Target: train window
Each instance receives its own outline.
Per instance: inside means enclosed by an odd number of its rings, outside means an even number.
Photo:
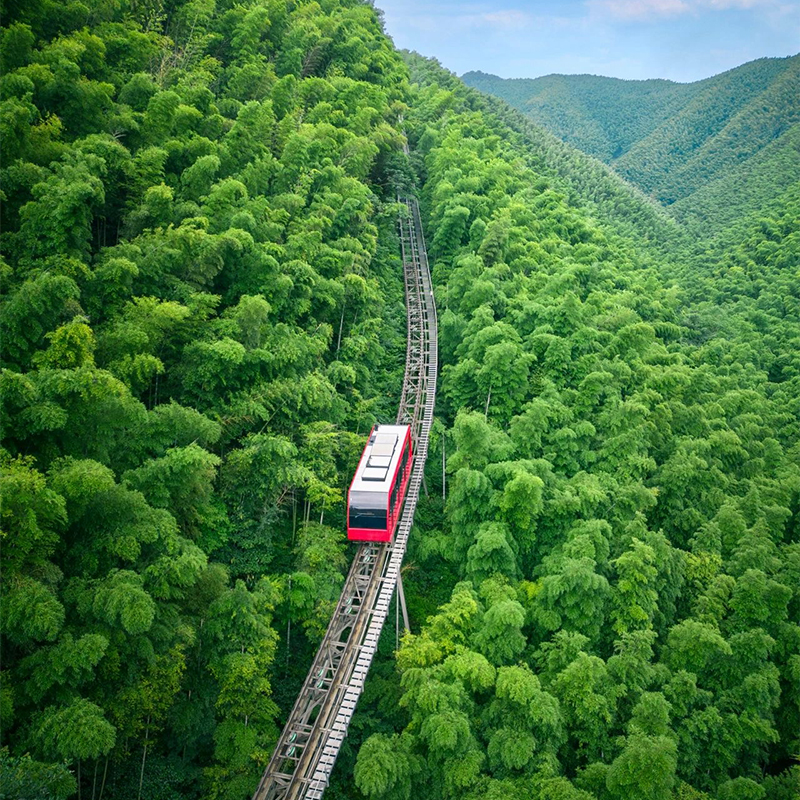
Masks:
[[[395,513],[396,511],[398,497],[401,481],[401,473],[398,473],[394,486],[392,493],[390,505],[391,513]]]
[[[377,530],[386,530],[387,524],[386,494],[378,492],[351,491],[349,499],[349,527],[354,528],[359,528]]]
[[[410,458],[410,446],[406,445],[404,456],[403,467],[403,474],[405,474],[409,466]]]

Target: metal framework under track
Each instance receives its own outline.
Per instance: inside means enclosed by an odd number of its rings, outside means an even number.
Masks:
[[[408,334],[405,373],[397,423],[411,425],[415,453],[413,469],[401,518],[393,543],[366,543],[359,546],[327,631],[252,800],[316,800],[323,795],[369,671],[397,582],[422,483],[435,398],[437,369],[437,317],[419,210],[416,198],[401,198],[406,210],[399,220],[406,297]]]

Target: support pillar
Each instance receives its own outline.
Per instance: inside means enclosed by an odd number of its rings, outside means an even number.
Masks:
[[[406,603],[403,588],[402,576],[400,572],[398,572],[397,585],[397,592],[399,604],[402,611],[404,625],[404,629],[410,632],[410,627]]]

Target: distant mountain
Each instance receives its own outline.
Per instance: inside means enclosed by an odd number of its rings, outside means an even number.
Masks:
[[[504,79],[477,71],[462,76],[468,85],[506,100],[532,120],[565,141],[611,165],[618,174],[667,207],[682,221],[716,230],[736,217],[757,210],[800,178],[800,160],[797,147],[800,136],[800,55],[792,57],[759,59],[719,75],[695,83],[681,84],[665,80],[632,81],[588,75],[551,75],[534,79]]]
[[[470,90],[467,95],[470,108],[490,114],[522,139],[517,144],[527,155],[533,168],[544,177],[574,205],[582,208],[605,232],[636,242],[641,251],[654,248],[663,254],[679,248],[685,232],[664,208],[596,157],[565,141],[541,125],[534,123],[514,106],[491,93]],[[464,92],[463,82],[455,75],[442,69],[437,74],[437,83],[454,92]],[[428,71],[422,70],[419,76],[412,71],[413,80],[423,82]],[[412,65],[417,64],[416,54],[405,53]]]

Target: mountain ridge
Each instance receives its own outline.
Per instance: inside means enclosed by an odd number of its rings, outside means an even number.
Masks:
[[[703,194],[693,203],[688,197],[740,169],[767,147],[772,146],[800,121],[800,109],[794,89],[800,79],[800,56],[758,59],[706,79],[686,84],[661,79],[633,80],[587,75],[553,75],[530,79],[504,79],[481,72],[466,73],[461,77],[467,85],[505,100],[531,120],[573,146],[605,162],[620,175],[667,208],[680,201],[681,205],[673,211],[677,219],[692,226],[709,220],[708,209],[698,207]],[[790,150],[781,160],[788,163],[791,181],[800,179],[800,164],[793,167]],[[722,203],[711,221],[715,232],[727,217]],[[745,214],[759,209],[755,201],[744,208]]]
[[[655,83],[662,83],[681,86],[686,86],[706,82],[735,71],[746,64],[753,64],[768,61],[781,61],[798,57],[800,53],[784,56],[766,56],[760,57],[731,68],[694,81],[678,81],[668,78],[625,78],[588,72],[574,73],[553,72],[531,78],[523,77],[504,78],[498,75],[478,69],[467,71],[458,76],[464,83],[467,76],[483,76],[504,81],[536,81],[546,78],[561,77],[574,78],[581,77],[598,78],[630,84]]]

